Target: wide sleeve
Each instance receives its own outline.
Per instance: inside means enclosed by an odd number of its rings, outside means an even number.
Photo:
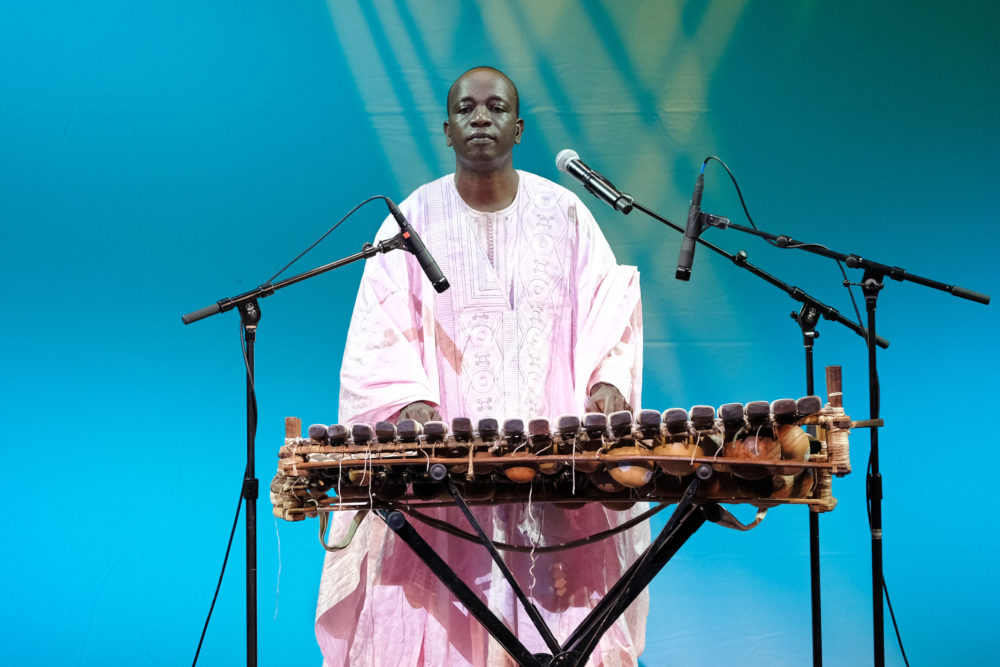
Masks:
[[[406,405],[415,401],[424,401],[438,405],[440,401],[436,367],[433,299],[423,287],[422,275],[412,270],[417,263],[402,249],[373,257],[366,263],[352,316],[341,367],[340,380],[339,422],[345,424],[359,422],[373,423],[392,418]],[[399,230],[391,216],[383,224],[377,236],[379,240],[391,238]]]
[[[618,265],[611,248],[590,212],[580,201],[575,204],[578,233],[578,243],[575,261],[576,281],[576,338],[574,348],[576,398],[582,402],[594,385],[600,382],[611,384],[618,388],[633,408],[638,410],[641,404],[642,350],[642,321],[639,273],[635,267]]]

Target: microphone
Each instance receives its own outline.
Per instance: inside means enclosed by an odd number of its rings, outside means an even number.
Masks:
[[[556,163],[558,169],[572,176],[581,182],[587,190],[616,210],[628,215],[633,207],[633,199],[631,195],[618,191],[614,185],[600,174],[583,163],[576,152],[570,149],[564,149],[557,154]]]
[[[448,289],[450,285],[432,256],[396,205],[390,198],[384,197],[390,212],[397,222],[401,230],[404,244],[407,250],[415,256],[428,279],[436,291],[440,293]]]
[[[678,263],[675,274],[676,279],[686,281],[690,279],[692,263],[697,239],[701,231],[701,212],[700,208],[704,183],[703,171],[705,167],[704,163],[696,181],[679,256]]]

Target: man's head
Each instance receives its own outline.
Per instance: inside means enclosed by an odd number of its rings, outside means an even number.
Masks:
[[[513,93],[514,109],[515,116],[519,116],[519,95],[516,86],[510,78],[503,72],[491,66],[477,66],[466,71],[454,82],[449,89],[446,104],[446,111],[450,114],[455,95],[460,82],[468,76],[477,73],[485,71],[490,72],[506,81]]]
[[[450,88],[447,100],[447,111],[448,119],[444,124],[447,145],[453,147],[459,167],[475,171],[496,171],[512,164],[511,152],[514,145],[520,143],[524,124],[519,115],[519,99],[516,87],[506,75],[491,67],[476,67],[462,74]]]

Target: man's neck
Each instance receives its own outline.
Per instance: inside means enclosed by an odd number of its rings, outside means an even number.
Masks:
[[[471,171],[458,165],[456,170],[455,184],[459,194],[468,206],[476,210],[486,212],[493,212],[502,210],[508,207],[515,199],[519,183],[519,176],[512,166],[497,171],[481,172]]]

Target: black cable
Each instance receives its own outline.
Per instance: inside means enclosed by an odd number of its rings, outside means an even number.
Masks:
[[[226,549],[223,563],[213,598],[201,634],[193,661],[192,667],[196,666],[200,652],[217,599],[221,587],[233,540],[236,530],[241,511],[243,499],[242,486],[242,479],[241,482],[241,491],[233,524]]]
[[[852,284],[847,277],[844,267],[840,260],[836,260],[837,264],[841,271],[843,278],[843,285],[847,288],[857,318],[860,325],[862,320],[853,290],[850,289]]]
[[[242,354],[250,387],[249,397],[251,398],[253,415],[252,422],[252,438],[254,442],[256,437],[257,419],[258,410],[257,405],[255,383],[253,375],[250,369],[250,362],[247,354],[246,341],[243,335],[243,326],[241,317],[240,324],[240,341]]]
[[[709,156],[704,160],[703,167],[711,160],[715,160],[725,169],[733,183],[747,219],[755,230],[759,231],[750,214],[741,191],[733,173],[722,160],[714,156]],[[909,667],[908,661],[902,641],[899,629],[889,597],[888,588],[883,575],[881,584],[901,653],[905,663]],[[854,284],[848,279],[842,262],[837,258],[836,263],[843,276],[843,285],[847,288],[859,325],[864,328],[854,293],[851,288]],[[769,239],[765,239],[770,245],[783,249],[798,249],[810,247],[830,250],[821,244],[809,243],[786,244],[780,245]],[[877,415],[879,413],[880,399],[880,385],[878,375],[876,374],[874,386],[874,403]],[[866,507],[870,532],[872,527],[871,508],[870,500],[866,498]],[[869,455],[867,472],[870,477],[872,467],[871,452]]]
[[[883,576],[882,587],[884,592],[887,605],[893,623],[893,627],[896,635],[898,644],[906,667],[909,667],[909,663],[903,644],[890,599],[888,589]]]
[[[670,503],[660,503],[654,507],[616,527],[601,531],[585,538],[581,538],[556,545],[543,546],[525,545],[515,545],[503,542],[491,541],[497,550],[525,553],[533,552],[538,553],[549,553],[578,547],[608,538],[625,531],[650,518],[670,505]],[[431,527],[469,542],[480,543],[479,537],[443,520],[432,517],[410,506],[401,504],[392,508],[403,512]]]
[[[220,590],[231,551],[232,543],[238,523],[244,497],[245,483],[248,472],[245,468],[236,514],[227,545],[221,570],[215,591],[201,634],[193,661],[192,667],[196,665]],[[250,363],[247,352],[246,341],[243,334],[244,329],[242,317],[240,323],[240,339],[241,349],[249,385],[249,397],[252,410],[252,418],[249,425],[251,441],[255,442],[256,438],[258,410],[254,378],[250,368]],[[353,208],[307,248],[287,264],[264,284],[269,284],[282,273],[317,245],[336,229],[349,217],[364,205],[376,199],[389,199],[382,195],[377,195],[364,200]]]
[[[282,273],[317,245],[336,229],[349,217],[366,204],[376,199],[383,199],[388,201],[388,198],[382,195],[375,195],[361,202],[353,208],[328,230],[307,248],[282,268],[264,284],[269,284]]]
[[[719,158],[715,156],[710,156],[704,159],[702,171],[707,163],[713,160],[719,163],[725,170],[729,176],[735,188],[742,207],[748,221],[753,229],[760,231],[752,219],[738,183],[729,167]],[[844,278],[843,285],[847,288],[859,325],[864,328],[853,290],[851,288],[853,284],[847,279],[846,272],[842,263],[839,259],[834,259]],[[826,246],[816,243],[779,244],[769,238],[764,240],[775,248],[787,249],[819,248],[825,250],[831,250]]]
[[[232,543],[238,523],[244,496],[244,485],[247,475],[246,468],[241,483],[239,499],[236,514],[227,545],[221,570],[217,584],[198,644],[192,665],[194,667],[197,663],[198,658],[222,583],[231,551]],[[242,355],[250,385],[250,394],[252,409],[252,437],[255,442],[257,426],[257,404],[255,386],[248,359],[245,340],[243,334],[242,319],[240,325],[240,338]]]
[[[726,171],[729,175],[733,183],[745,214],[750,224],[754,229],[759,231],[749,212],[741,191],[733,173],[725,163],[719,158],[715,156],[708,156],[703,163],[703,171],[705,165],[707,165],[709,161],[714,160],[720,164]],[[767,241],[773,245],[775,244],[771,241]]]
[[[906,666],[909,667],[909,663],[901,637],[901,635],[891,602],[887,585],[883,572],[882,577],[881,586],[885,597],[885,601],[889,611],[897,641],[903,659]],[[868,518],[869,528],[872,529],[871,506],[870,501],[866,499],[866,507]],[[867,468],[867,475],[870,476],[872,468],[872,461],[870,453]],[[878,382],[876,377],[876,386],[878,386]]]

